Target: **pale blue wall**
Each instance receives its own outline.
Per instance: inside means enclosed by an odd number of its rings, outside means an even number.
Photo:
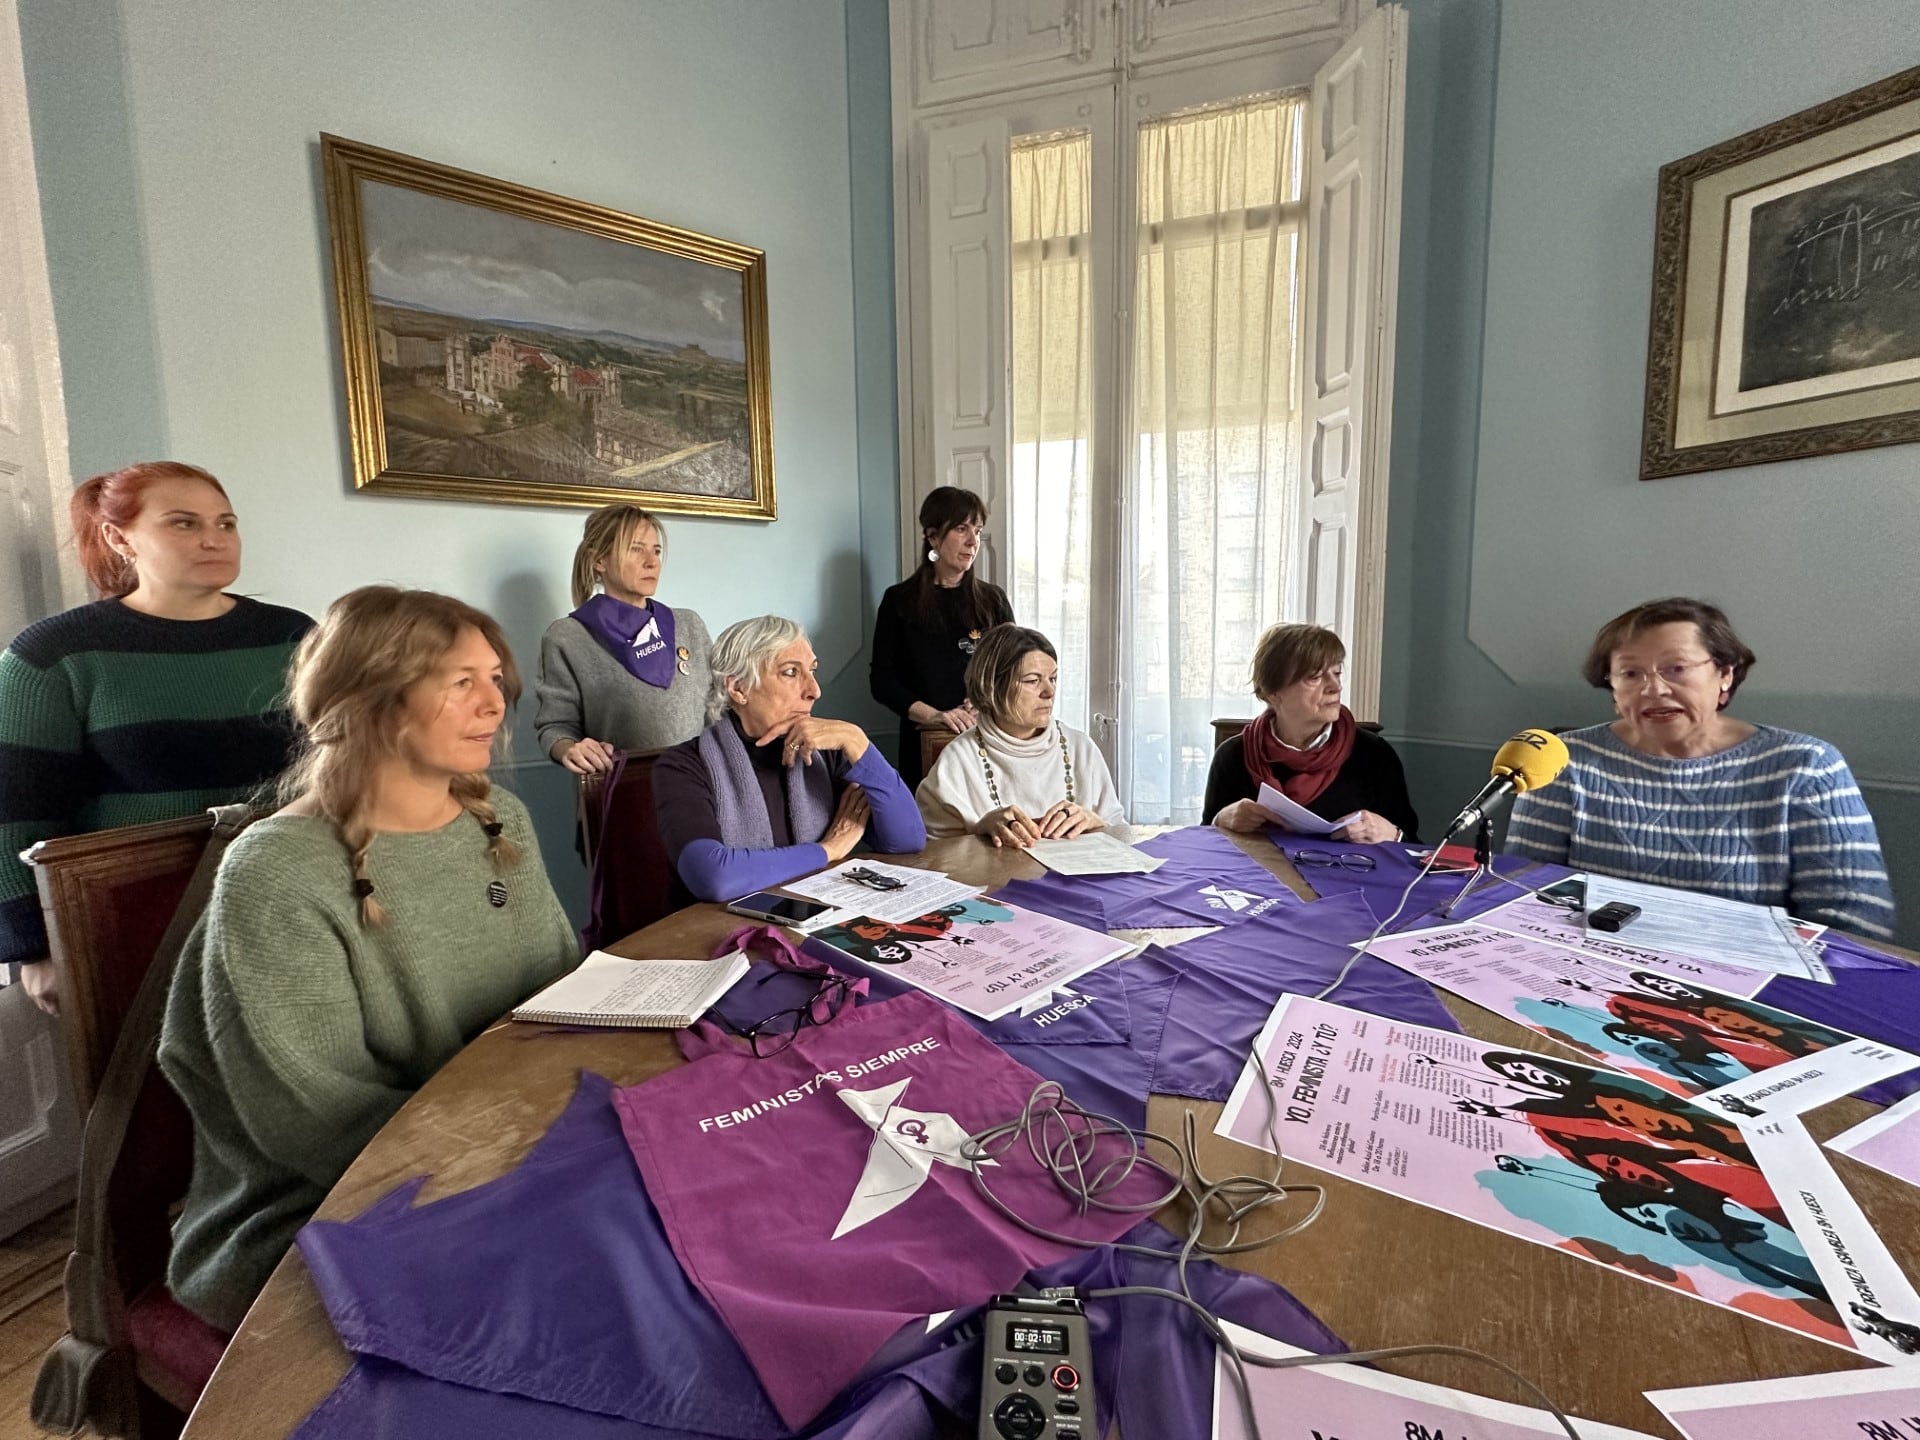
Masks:
[[[1897,447],[1641,484],[1637,477],[1657,171],[1662,164],[1920,62],[1913,0],[1830,0],[1814,25],[1802,0],[1588,0],[1572,3],[1413,0],[1401,324],[1393,454],[1387,724],[1403,743],[1426,811],[1438,812],[1478,782],[1491,749],[1516,725],[1596,723],[1610,714],[1606,698],[1577,681],[1578,662],[1599,623],[1640,600],[1679,591],[1721,602],[1761,658],[1737,705],[1744,717],[1822,734],[1846,752],[1880,821],[1909,940],[1920,937],[1920,635],[1911,576],[1920,545],[1920,446]]]
[[[795,616],[813,631],[832,708],[868,721],[863,643],[876,585],[892,580],[895,525],[885,8],[878,0],[431,0],[334,0],[310,7],[245,0],[20,0],[31,104],[76,475],[158,455],[200,462],[230,483],[247,542],[242,589],[315,612],[352,585],[381,580],[446,589],[495,612],[530,670],[544,624],[567,608],[566,572],[583,513],[353,495],[316,139],[322,130],[756,245],[767,250],[778,523],[674,520],[662,598],[700,611],[712,628],[767,610]],[[532,757],[512,778],[536,809],[556,883],[576,910],[582,891],[570,851],[569,787],[558,769]],[[531,701],[519,714],[520,753],[531,757]]]

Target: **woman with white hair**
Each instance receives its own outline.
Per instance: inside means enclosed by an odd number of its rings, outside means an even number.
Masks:
[[[779,885],[846,858],[871,828],[873,848],[885,853],[909,853],[923,849],[926,834],[914,798],[858,725],[811,714],[819,695],[817,660],[803,628],[789,619],[765,616],[728,626],[713,644],[706,730],[660,756],[652,776],[660,835],[675,873],[675,894],[680,899],[725,900]]]

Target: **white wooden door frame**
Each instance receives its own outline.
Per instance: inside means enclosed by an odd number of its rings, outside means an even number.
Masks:
[[[11,551],[12,575],[0,645],[11,641],[14,629],[85,598],[77,566],[60,542],[71,485],[63,395],[30,132],[18,14],[12,0],[0,0],[0,500],[8,509],[0,521],[0,547]],[[0,1238],[71,1201],[80,1131],[63,1050],[52,1022],[17,985],[0,988]]]

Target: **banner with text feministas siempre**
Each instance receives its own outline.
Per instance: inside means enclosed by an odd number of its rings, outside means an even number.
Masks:
[[[1751,998],[1727,994],[1667,972],[1630,969],[1582,957],[1551,944],[1470,923],[1385,936],[1369,943],[1367,952],[1612,1067],[1742,1121],[1806,1111],[1920,1066],[1920,1057],[1795,1016]]]
[[[1023,1142],[998,1151],[975,1172],[967,1137],[1018,1118],[1042,1079],[975,1031],[958,1012],[916,993],[841,1011],[830,1024],[801,1027],[788,1049],[758,1060],[713,1026],[711,1054],[614,1094],[623,1131],[680,1265],[733,1333],[783,1420],[796,1428],[814,1417],[902,1325],[1008,1290],[1032,1267],[1065,1258],[1077,1247],[1040,1238],[1006,1219],[979,1186],[1040,1229],[1091,1245],[1119,1238],[1140,1214],[1079,1209]],[[1106,1198],[1117,1206],[1148,1204],[1167,1190],[1164,1176],[1140,1168]],[[1097,1171],[1120,1153],[1103,1143],[1088,1168]]]
[[[817,930],[809,937],[981,1019],[993,1020],[1047,996],[1057,988],[1132,950],[1133,945],[1058,919],[988,899],[974,898],[948,905],[910,921],[895,923],[866,917]]]
[[[1275,1009],[1217,1127],[1218,1133],[1268,1151],[1269,1095],[1283,1154],[1412,1201],[1880,1359],[1898,1360],[1901,1352],[1836,1298],[1857,1295],[1841,1257],[1852,1261],[1894,1322],[1911,1321],[1920,1304],[1896,1266],[1887,1274],[1873,1237],[1855,1232],[1850,1198],[1811,1146],[1793,1175],[1794,1206],[1784,1205],[1742,1132],[1727,1119],[1631,1077],[1288,995]],[[1791,1216],[1809,1213],[1803,1194],[1839,1229],[1836,1235],[1797,1233]]]

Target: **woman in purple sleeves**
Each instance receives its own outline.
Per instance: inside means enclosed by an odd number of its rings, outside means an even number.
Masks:
[[[767,615],[730,626],[713,643],[706,730],[660,756],[653,779],[660,835],[675,872],[675,899],[721,901],[779,885],[845,859],[869,832],[873,849],[886,853],[916,852],[925,846],[925,829],[912,795],[859,726],[812,715],[819,694],[816,657],[803,629],[791,620]]]

